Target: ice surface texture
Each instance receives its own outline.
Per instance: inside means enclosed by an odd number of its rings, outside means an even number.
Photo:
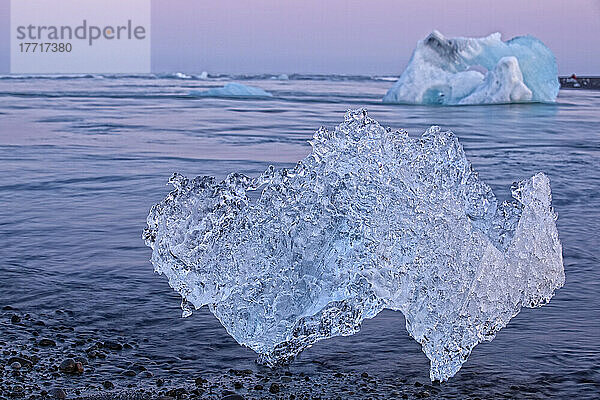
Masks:
[[[483,104],[525,102],[555,102],[558,93],[559,85],[555,57],[549,49],[539,40],[531,36],[521,36],[503,43],[500,33],[495,33],[483,38],[446,38],[440,33],[434,30],[426,39],[419,41],[406,69],[397,81],[384,97],[383,101],[389,103],[434,104],[458,105],[463,104]],[[488,70],[485,75],[477,70]]]
[[[225,84],[222,88],[214,88],[203,91],[191,91],[189,95],[203,97],[272,97],[272,94],[256,87],[241,84],[233,82]]]
[[[406,328],[431,361],[431,380],[446,380],[458,371],[476,344],[490,340],[523,307],[543,306],[564,283],[562,252],[555,223],[548,177],[541,173],[513,185],[513,201],[499,204],[489,186],[479,180],[456,137],[433,126],[418,139],[409,137],[406,132],[385,129],[361,110],[347,112],[344,122],[332,132],[321,127],[311,140],[312,152],[292,169],[275,170],[272,166],[256,179],[233,172],[221,183],[208,176],[189,179],[175,173],[171,181],[175,189],[150,211],[143,237],[153,250],[152,259],[156,271],[167,276],[172,287],[183,296],[184,317],[206,304],[234,339],[259,353],[261,361],[271,366],[291,360],[294,356],[320,339],[357,333],[364,318],[373,318],[384,308],[401,311],[406,316]],[[249,200],[251,191],[262,191],[256,200]]]

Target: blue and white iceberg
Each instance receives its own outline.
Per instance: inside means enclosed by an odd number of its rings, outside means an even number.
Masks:
[[[433,31],[426,39],[419,41],[405,70],[382,100],[387,103],[460,105],[465,104],[487,104],[533,102],[555,102],[559,88],[557,64],[553,52],[539,40],[531,36],[520,36],[506,42],[502,41],[500,33],[495,33],[483,38],[446,38],[437,31]]]
[[[237,97],[250,98],[254,97],[263,98],[272,97],[272,94],[262,89],[255,87],[232,82],[230,82],[219,88],[214,88],[203,91],[194,91],[190,92],[190,96],[205,97]]]
[[[155,270],[167,277],[172,288],[181,294],[184,317],[205,304],[237,342],[253,349],[264,363],[271,366],[288,361],[318,340],[357,333],[364,319],[372,318],[385,308],[402,311],[406,318],[406,328],[431,361],[430,379],[443,381],[456,374],[478,342],[489,341],[524,307],[538,307],[548,302],[565,280],[561,247],[555,221],[549,180],[542,172],[512,186],[513,201],[500,202],[472,168],[456,136],[432,126],[419,138],[410,138],[406,132],[386,129],[367,116],[365,110],[349,111],[344,122],[333,133],[322,128],[312,137],[312,152],[292,169],[269,169],[255,178],[232,172],[222,183],[208,176],[188,179],[176,173],[171,180],[175,190],[151,209],[142,238],[151,249]],[[253,201],[248,194],[258,191],[257,199]]]

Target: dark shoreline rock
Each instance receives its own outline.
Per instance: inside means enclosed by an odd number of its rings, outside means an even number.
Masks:
[[[84,363],[75,361],[74,359],[68,358],[63,361],[59,366],[59,370],[64,373],[69,374],[80,374],[84,372],[83,364]]]
[[[54,347],[56,346],[56,342],[53,340],[47,338],[43,338],[38,341],[37,344],[42,347]]]

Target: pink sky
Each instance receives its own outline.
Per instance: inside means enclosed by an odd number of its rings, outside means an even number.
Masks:
[[[292,1],[270,0],[212,0],[153,0],[152,48],[154,71],[169,71],[227,73],[280,73],[400,74],[406,64],[417,41],[436,28],[447,36],[482,36],[500,30],[505,40],[517,35],[531,34],[539,38],[552,49],[557,58],[561,74],[600,74],[600,0],[544,0],[534,1],[512,0],[442,1],[424,0],[411,2],[395,0],[312,0]],[[7,72],[8,36],[8,0],[0,0],[0,71]]]

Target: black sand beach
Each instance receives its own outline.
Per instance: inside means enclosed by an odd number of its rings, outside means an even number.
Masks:
[[[157,362],[140,350],[140,343],[149,343],[147,338],[112,336],[74,324],[73,312],[67,309],[56,310],[54,314],[36,314],[4,305],[0,321],[0,351],[2,355],[2,367],[0,371],[0,399],[81,399],[92,400],[125,399],[130,400],[207,399],[225,399],[230,400],[271,398],[276,399],[324,399],[367,398],[418,398],[437,397],[442,394],[440,384],[404,380],[381,380],[365,372],[353,374],[334,372],[313,377],[304,374],[294,375],[287,368],[271,369],[257,365],[255,370],[246,369],[242,370],[230,369],[218,374],[199,371],[193,374],[182,373],[181,369],[186,360],[173,359],[168,362]]]

